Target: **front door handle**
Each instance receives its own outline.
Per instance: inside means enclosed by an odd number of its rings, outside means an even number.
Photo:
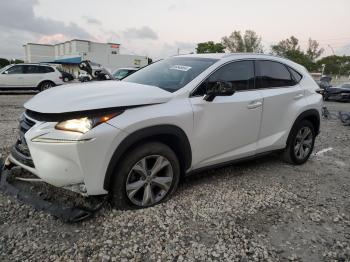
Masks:
[[[301,94],[298,94],[293,98],[296,100],[300,99],[305,95]]]
[[[262,106],[262,102],[260,101],[255,101],[251,102],[250,104],[248,104],[247,108],[250,109],[254,109]]]

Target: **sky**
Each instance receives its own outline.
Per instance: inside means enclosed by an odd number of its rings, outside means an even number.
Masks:
[[[85,0],[7,0],[1,1],[0,10],[0,57],[13,58],[24,58],[23,44],[29,42],[51,44],[76,38],[102,42],[112,42],[121,44],[121,53],[145,55],[154,59],[158,59],[176,54],[179,48],[180,53],[194,52],[197,43],[208,41],[220,42],[222,37],[230,35],[234,31],[253,30],[262,37],[262,43],[266,52],[270,50],[270,45],[293,35],[299,39],[301,45],[304,49],[309,38],[317,40],[325,50],[324,55],[332,55],[332,47],[337,55],[350,55],[350,0],[218,0],[214,1],[204,0]]]

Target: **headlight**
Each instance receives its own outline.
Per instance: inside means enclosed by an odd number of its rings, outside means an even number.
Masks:
[[[112,118],[118,115],[123,112],[116,112],[118,113],[114,113],[97,117],[85,117],[76,119],[72,119],[60,122],[55,126],[56,129],[61,130],[76,132],[85,133],[87,132],[96,126],[102,123],[106,122]]]

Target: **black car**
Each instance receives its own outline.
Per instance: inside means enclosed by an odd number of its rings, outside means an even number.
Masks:
[[[323,91],[323,97],[325,101],[329,100],[344,101],[350,101],[350,83],[345,83],[347,84],[343,84],[333,87],[326,87]]]
[[[74,76],[71,74],[60,69],[58,69],[61,73],[62,74],[62,78],[64,82],[68,82],[74,80]]]
[[[331,82],[325,81],[317,81],[317,83],[321,89],[325,89],[326,88],[331,87],[333,86],[329,83]]]

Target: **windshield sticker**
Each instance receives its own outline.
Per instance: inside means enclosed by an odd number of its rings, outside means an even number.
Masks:
[[[172,70],[187,71],[191,69],[192,67],[181,65],[175,65],[170,68]]]

